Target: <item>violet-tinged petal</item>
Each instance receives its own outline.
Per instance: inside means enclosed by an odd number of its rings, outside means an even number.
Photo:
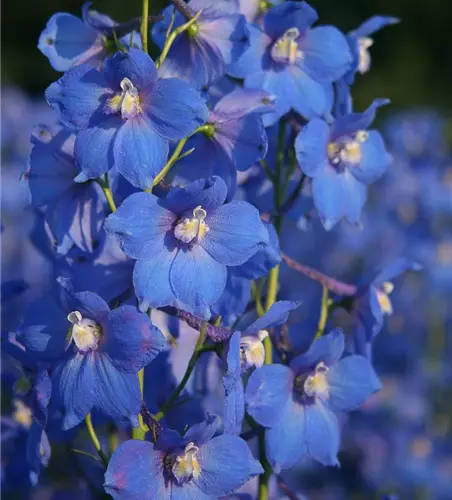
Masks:
[[[297,136],[295,142],[295,148],[297,159],[302,170],[305,174],[311,177],[315,176],[316,172],[328,159],[328,146],[330,131],[328,124],[324,120],[318,119],[313,119],[306,124]]]

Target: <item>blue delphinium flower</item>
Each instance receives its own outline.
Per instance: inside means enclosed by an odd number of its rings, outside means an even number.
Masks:
[[[187,142],[187,149],[195,148],[193,152],[178,162],[176,166],[177,178],[193,180],[202,177],[217,175],[223,178],[228,187],[228,200],[232,197],[236,190],[237,170],[244,171],[265,157],[267,150],[267,137],[262,120],[262,115],[273,111],[272,98],[268,93],[258,90],[236,89],[222,97],[211,109],[208,120],[208,129],[203,133],[197,134]]]
[[[380,389],[380,382],[368,360],[360,356],[350,356],[340,359],[344,349],[344,335],[339,329],[315,341],[307,352],[293,359],[289,367],[275,364],[263,366],[252,373],[246,389],[247,412],[260,424],[269,428],[266,433],[266,449],[267,457],[275,471],[292,467],[303,457],[309,457],[325,465],[338,465],[337,455],[340,444],[339,424],[333,411],[349,411],[355,409],[373,393]]]
[[[129,440],[121,444],[115,451],[110,460],[105,476],[104,489],[116,500],[134,499],[151,500],[216,500],[235,491],[253,477],[263,472],[261,465],[252,455],[247,443],[239,437],[226,434],[214,437],[218,426],[217,418],[210,417],[206,422],[192,426],[183,437],[174,431],[165,431],[157,440],[155,445],[146,441]]]
[[[156,65],[147,54],[137,49],[131,49],[128,53],[119,52],[105,61],[101,71],[85,64],[72,68],[59,80],[51,85],[46,92],[46,98],[58,114],[61,121],[78,132],[75,141],[75,159],[82,172],[75,178],[77,182],[94,179],[107,172],[114,166],[133,185],[144,189],[150,187],[155,176],[164,165],[168,154],[169,140],[178,140],[190,134],[207,119],[208,111],[199,94],[186,83],[178,79],[158,80]]]
[[[276,97],[276,113],[265,116],[264,122],[267,126],[277,122],[280,117],[293,109],[306,118],[321,117],[329,113],[333,104],[332,83],[342,77],[349,68],[352,60],[349,48],[344,35],[332,26],[311,27],[318,17],[316,12],[305,2],[289,2],[271,7],[263,17],[262,27],[250,25],[250,47],[239,60],[227,71],[232,76],[244,79],[245,88],[257,88],[265,90]]]
[[[52,370],[52,404],[63,413],[62,425],[65,430],[75,426],[94,408],[117,421],[130,423],[137,427],[141,401],[137,372],[151,361],[165,346],[164,336],[153,326],[148,316],[131,306],[125,305],[111,311],[106,302],[97,295],[90,292],[72,292],[65,280],[61,280],[61,307],[46,298],[32,305],[27,312],[21,331],[20,338],[28,352],[32,353]]]
[[[49,128],[40,125],[34,131],[32,137],[33,147],[30,157],[29,169],[25,176],[28,180],[32,204],[36,207],[46,207],[45,216],[46,225],[54,245],[60,254],[66,254],[74,244],[84,252],[92,252],[99,239],[104,216],[103,199],[99,186],[91,182],[82,184],[74,182],[74,178],[80,173],[74,158],[74,134],[60,126]]]
[[[348,346],[350,350],[364,356],[370,357],[371,353],[371,343],[377,334],[381,331],[384,321],[384,317],[393,314],[393,309],[390,296],[394,288],[392,280],[409,270],[418,271],[423,267],[418,263],[405,258],[399,258],[390,263],[374,276],[372,280],[360,286],[354,300],[352,312],[353,319],[354,333]]]
[[[228,188],[220,177],[197,180],[183,188],[173,188],[164,199],[148,193],[137,193],[126,199],[114,214],[109,215],[105,225],[106,231],[116,236],[125,254],[137,260],[134,270],[134,286],[142,311],[150,306],[155,307],[178,304],[193,309],[203,310],[217,301],[225,289],[228,267],[238,266],[244,263],[268,242],[268,233],[256,209],[246,202],[236,201],[224,204]]]
[[[377,108],[382,105],[387,104],[388,100],[376,99],[364,113],[352,113],[338,118],[331,126],[321,119],[313,119],[302,129],[295,141],[295,151],[302,171],[312,179],[313,201],[326,229],[330,229],[344,216],[352,225],[359,222],[362,209],[366,199],[367,185],[375,181],[385,172],[391,161],[391,157],[386,149],[381,135],[375,130],[366,130],[373,122]]]
[[[261,317],[248,326],[243,332],[237,331],[230,337],[226,361],[227,366],[223,381],[225,393],[224,416],[224,432],[231,434],[240,434],[245,412],[245,406],[244,387],[241,375],[248,373],[251,368],[258,368],[263,365],[265,353],[262,341],[268,336],[267,329],[280,325],[286,322],[290,312],[298,307],[299,303],[284,301],[279,301],[272,305],[270,309]]]
[[[193,85],[196,89],[201,90],[209,86],[224,75],[227,67],[241,56],[248,46],[248,34],[245,18],[238,11],[238,0],[220,0],[213,2],[209,0],[191,0],[185,7],[193,15],[202,10],[196,22],[187,30],[178,36],[171,48],[159,71],[162,77],[179,77]],[[155,42],[162,50],[175,7],[169,6],[163,12],[164,19],[154,25],[152,34]],[[180,12],[176,10],[174,20],[174,28],[181,25],[187,21]]]
[[[100,63],[108,54],[110,43],[108,37],[113,40],[113,28],[118,24],[106,15],[90,10],[91,2],[86,2],[82,8],[82,19],[66,12],[58,12],[51,16],[39,38],[38,48],[48,59],[53,68],[58,71],[66,71],[72,67],[84,63],[88,63],[94,66]],[[141,41],[138,34],[134,32],[133,41],[135,46],[141,47]],[[130,33],[120,39],[124,46],[129,47]]]

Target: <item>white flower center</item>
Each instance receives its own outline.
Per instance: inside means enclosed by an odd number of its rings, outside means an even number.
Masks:
[[[338,167],[349,167],[358,166],[362,159],[361,145],[368,139],[368,134],[365,130],[360,130],[352,137],[343,138],[343,139],[337,142],[330,142],[328,145],[328,157],[331,164]]]
[[[263,343],[264,338],[268,336],[268,332],[265,330],[260,330],[256,336],[245,336],[241,338],[240,343],[241,371],[245,372],[252,367],[260,368],[259,367],[263,366],[265,357],[265,351],[262,341]]]
[[[200,239],[204,237],[205,233],[209,231],[209,229],[204,220],[208,213],[200,206],[197,206],[193,211],[193,218],[185,218],[177,224],[174,230],[174,234],[176,238],[185,243],[189,243],[196,239]]]
[[[32,422],[32,413],[31,409],[27,406],[20,400],[13,400],[14,410],[12,416],[13,420],[21,425],[27,429],[31,428]]]
[[[304,391],[306,395],[313,397],[319,395],[324,397],[328,397],[329,392],[329,388],[327,378],[328,367],[322,362],[319,362],[316,367],[314,374],[307,377],[304,383]]]
[[[176,456],[174,463],[171,470],[174,477],[179,485],[182,485],[190,481],[194,478],[196,479],[200,476],[201,469],[197,460],[196,456],[200,449],[191,442],[185,447],[184,454]]]
[[[120,85],[122,92],[115,95],[107,101],[107,111],[110,113],[121,113],[122,118],[128,119],[142,113],[139,94],[137,89],[133,84],[129,78],[123,78]]]
[[[294,27],[287,30],[282,37],[279,38],[273,45],[271,49],[271,57],[276,63],[295,64],[299,60],[303,58],[303,54],[298,45],[296,40],[299,38],[300,34],[299,30]]]
[[[376,291],[377,299],[383,313],[389,315],[393,314],[393,309],[391,301],[388,295],[393,291],[394,287],[393,282],[384,282],[381,287]]]
[[[72,324],[72,338],[79,351],[86,352],[97,349],[101,335],[101,328],[96,322],[88,318],[83,318],[81,313],[78,311],[72,311],[67,317],[68,321]]]
[[[368,49],[372,46],[373,42],[372,38],[363,37],[358,39],[359,60],[358,63],[358,71],[361,75],[369,71],[371,64],[371,59],[370,54]]]

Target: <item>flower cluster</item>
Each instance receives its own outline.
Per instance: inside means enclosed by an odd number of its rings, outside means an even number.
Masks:
[[[175,0],[158,16],[149,18],[146,0],[141,18],[120,24],[84,5],[81,19],[66,13],[53,14],[39,39],[39,47],[54,69],[65,73],[44,92],[53,113],[51,121],[35,125],[26,179],[36,217],[34,243],[51,264],[49,275],[18,324],[2,335],[3,351],[22,367],[28,390],[18,392],[12,417],[4,422],[28,482],[22,488],[34,487],[49,460],[51,444],[65,442],[72,458],[80,450],[90,462],[78,465],[96,495],[103,492],[118,500],[213,500],[242,491],[267,500],[271,478],[308,461],[338,467],[343,414],[357,409],[383,387],[372,365],[372,343],[393,310],[390,298],[394,278],[421,265],[400,256],[371,278],[347,284],[297,261],[285,254],[305,244],[300,221],[310,219],[324,235],[361,225],[368,187],[386,172],[392,159],[378,130],[372,128],[378,109],[390,100],[377,97],[363,113],[353,110],[352,88],[358,75],[370,70],[370,34],[398,19],[377,15],[346,35],[334,26],[317,25],[318,15],[308,3],[295,1]],[[300,306],[305,291],[295,279],[301,274],[323,288],[321,308]],[[10,281],[2,284],[2,300],[16,299],[32,284]],[[3,469],[6,487],[16,487],[12,460]],[[161,52],[155,61],[148,53],[150,23],[152,39]],[[338,309],[348,316],[339,329]],[[89,464],[101,468],[93,480]]]

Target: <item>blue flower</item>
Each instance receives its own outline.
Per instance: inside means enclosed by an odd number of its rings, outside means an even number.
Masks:
[[[370,281],[360,286],[354,300],[352,314],[353,318],[354,334],[351,340],[349,347],[352,351],[364,356],[370,357],[370,351],[371,343],[376,336],[382,329],[384,321],[384,317],[393,313],[393,309],[390,295],[394,288],[393,279],[409,270],[418,271],[423,267],[418,263],[405,258],[400,258],[395,260],[386,266]]]
[[[385,172],[391,161],[391,157],[386,150],[382,137],[376,130],[365,131],[373,121],[378,107],[388,103],[383,99],[376,99],[364,113],[353,113],[340,117],[330,126],[323,120],[313,118],[301,131],[295,141],[296,154],[302,171],[312,179],[313,201],[326,229],[331,229],[343,216],[352,224],[358,224],[367,193],[367,185],[375,181]]]
[[[315,341],[307,352],[293,359],[289,367],[275,364],[263,366],[252,373],[246,389],[247,412],[260,424],[269,428],[266,433],[266,449],[267,457],[275,472],[292,467],[303,457],[309,457],[325,465],[338,465],[337,455],[340,444],[339,424],[333,411],[349,411],[355,409],[381,387],[380,382],[368,360],[360,356],[351,356],[340,359],[344,349],[344,335],[340,330],[336,330]]]
[[[21,331],[21,339],[27,351],[52,369],[52,405],[63,412],[63,429],[68,429],[80,423],[93,408],[98,409],[107,416],[121,422],[129,421],[137,427],[141,401],[137,372],[151,361],[165,346],[164,338],[160,331],[153,326],[148,316],[131,306],[125,305],[111,311],[106,302],[97,295],[90,292],[73,293],[64,280],[60,280],[61,288],[61,307],[45,298],[29,307]]]
[[[58,71],[66,71],[74,66],[86,63],[95,66],[104,60],[108,53],[110,45],[115,42],[109,41],[108,36],[112,39],[113,29],[117,23],[107,16],[96,11],[90,11],[91,2],[86,2],[82,8],[82,19],[68,13],[60,12],[51,16],[39,38],[38,48],[48,59],[53,68]],[[130,33],[121,38],[121,43],[129,47]],[[134,32],[134,46],[141,46],[140,36]]]
[[[247,373],[252,368],[260,368],[264,362],[264,349],[262,341],[268,336],[267,329],[280,325],[286,322],[290,312],[298,307],[299,303],[280,301],[272,305],[270,309],[261,317],[248,326],[243,332],[237,331],[230,337],[226,359],[226,372],[223,378],[223,384],[225,392],[224,415],[224,432],[230,434],[240,434],[245,411],[244,385],[242,379],[242,375]]]
[[[250,47],[239,60],[227,72],[234,77],[243,78],[245,87],[262,89],[275,96],[276,113],[264,117],[265,126],[271,125],[292,109],[306,118],[321,117],[329,113],[333,104],[332,83],[342,77],[350,67],[352,60],[345,36],[332,26],[311,27],[318,17],[316,12],[305,2],[293,2],[289,1],[270,8],[263,17],[262,27],[250,25]]]
[[[75,159],[82,172],[75,178],[77,182],[94,179],[107,172],[114,166],[133,185],[140,188],[149,188],[155,176],[164,165],[168,154],[169,140],[178,140],[190,134],[207,119],[208,111],[199,94],[182,80],[172,79],[158,80],[156,65],[148,55],[138,49],[131,49],[128,53],[119,52],[105,61],[101,71],[84,64],[71,69],[60,79],[47,89],[46,97],[65,125],[78,131],[75,141]]]
[[[80,173],[74,158],[74,135],[69,131],[59,126],[50,129],[40,125],[34,131],[32,137],[33,147],[30,158],[30,165],[26,176],[28,180],[32,203],[34,207],[46,207],[45,220],[52,241],[59,254],[66,254],[74,244],[83,252],[93,252],[94,248],[98,242],[105,214],[103,204],[103,197],[98,186],[90,182],[81,184],[74,182],[74,178]]]
[[[259,90],[236,89],[222,97],[215,105],[209,114],[207,131],[196,135],[187,142],[187,149],[195,148],[193,152],[178,162],[176,168],[177,178],[193,180],[202,177],[217,175],[223,178],[228,187],[228,199],[232,198],[236,190],[237,170],[244,171],[265,157],[267,150],[267,137],[262,120],[262,114],[273,111],[272,98],[266,92]]]
[[[127,198],[113,215],[109,216],[105,225],[106,231],[116,236],[125,254],[137,260],[134,270],[134,287],[142,310],[152,307],[178,304],[193,309],[203,310],[216,302],[225,289],[228,268],[243,264],[268,242],[269,236],[257,210],[246,202],[234,201],[223,205],[227,194],[227,186],[220,177],[197,180],[183,188],[173,188],[165,198],[159,198],[152,194],[138,193]]]
[[[245,18],[238,13],[238,5],[234,2],[223,1],[212,2],[208,0],[192,0],[186,5],[193,15],[202,10],[196,22],[187,30],[178,36],[158,72],[165,78],[170,77],[178,77],[185,80],[199,90],[207,87],[224,75],[227,67],[241,56],[248,46],[248,35]],[[170,6],[163,11],[164,20],[155,24],[152,33],[154,41],[162,50],[166,37],[167,31],[171,22],[174,8]],[[176,10],[174,21],[174,27],[180,26],[186,22],[182,14]]]
[[[253,477],[263,472],[261,465],[252,455],[246,442],[238,437],[230,435],[222,435],[214,437],[218,425],[217,418],[210,418],[206,422],[192,426],[183,437],[170,430],[160,436],[155,445],[149,442],[130,440],[123,443],[116,449],[109,463],[105,476],[104,489],[116,500],[128,499],[155,500],[216,500],[235,491]]]

